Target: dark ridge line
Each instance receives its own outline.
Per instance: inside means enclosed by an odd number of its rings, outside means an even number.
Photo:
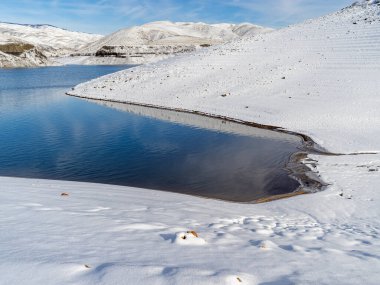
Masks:
[[[27,27],[35,28],[37,29],[43,27],[50,27],[66,31],[70,32],[74,32],[87,34],[92,35],[97,35],[99,34],[85,32],[77,31],[73,31],[66,28],[64,28],[57,26],[49,24],[26,24],[22,23],[8,22],[4,22],[0,21],[0,23],[7,24],[22,26]]]

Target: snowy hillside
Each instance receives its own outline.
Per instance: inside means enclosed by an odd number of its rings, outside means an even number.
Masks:
[[[39,50],[35,48],[28,50],[17,56],[5,53],[0,51],[0,68],[4,68],[25,67],[32,67],[52,65],[53,63]]]
[[[49,65],[55,64],[52,61],[47,59],[49,57],[69,54],[77,50],[87,44],[96,41],[103,36],[77,32],[73,32],[52,26],[48,25],[25,25],[0,22],[0,67],[25,67]]]
[[[239,25],[229,24],[220,24],[210,25],[203,23],[189,23],[161,21],[149,23],[139,26],[120,30],[110,35],[105,37],[90,45],[84,49],[94,53],[103,46],[138,46],[142,45],[177,44],[212,44],[225,42],[237,38],[246,34],[258,34],[270,30],[270,29],[250,24],[243,24]]]
[[[66,54],[77,50],[87,44],[98,40],[104,36],[78,32],[74,32],[48,25],[25,25],[6,23],[0,23],[0,44],[13,43],[19,43],[19,42],[31,44],[45,51],[49,55],[53,55]]]
[[[238,25],[230,24],[218,24],[210,25],[202,23],[186,23],[156,22],[121,30],[105,37],[97,35],[69,31],[48,25],[24,25],[0,22],[0,51],[5,52],[2,46],[9,44],[28,44],[32,45],[47,57],[56,56],[62,56],[39,65],[64,64],[122,64],[154,62],[174,54],[194,51],[199,47],[223,43],[237,38],[271,31],[271,29],[262,27],[247,23]],[[18,58],[3,55],[0,60],[0,67],[35,66],[34,63]],[[67,56],[71,54],[75,57]]]
[[[230,24],[217,24],[211,25],[203,23],[190,23],[178,22],[176,23],[165,21],[149,23],[143,25],[120,30],[97,41],[89,45],[77,53],[79,55],[95,55],[99,57],[112,57],[126,58],[127,63],[142,63],[164,58],[172,54],[187,52],[196,50],[199,46],[206,46],[223,43],[243,36],[263,33],[271,31],[271,29],[247,23],[238,25]]]

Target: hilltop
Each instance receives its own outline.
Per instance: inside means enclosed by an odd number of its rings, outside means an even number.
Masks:
[[[78,56],[92,56],[82,61],[89,64],[91,60],[95,63],[101,62],[124,63],[144,63],[157,61],[175,54],[191,52],[203,47],[207,47],[224,43],[246,36],[270,32],[272,29],[259,26],[248,23],[238,24],[211,24],[187,22],[181,22],[159,21],[129,28],[122,29],[88,45],[74,54]]]

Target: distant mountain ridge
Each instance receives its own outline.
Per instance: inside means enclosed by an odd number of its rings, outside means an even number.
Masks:
[[[9,24],[13,25],[26,26],[34,28],[37,28],[46,26],[50,27],[57,28],[64,30],[68,30],[67,29],[58,27],[53,25],[47,24],[27,24],[11,22],[6,22],[0,21],[0,24]]]
[[[164,45],[169,43],[173,45],[184,45],[193,44],[197,45],[204,44],[217,44],[232,40],[242,36],[258,34],[271,31],[272,29],[263,27],[248,23],[238,24],[228,24],[224,23],[218,24],[207,24],[200,22],[196,23],[192,22],[181,22],[157,21],[137,26],[121,29],[87,46],[84,50],[94,53],[100,48],[104,46],[127,46],[150,45]]]
[[[89,43],[99,39],[104,36],[70,31],[47,24],[18,24],[14,23],[0,22],[0,67],[26,67],[50,65],[54,64],[50,57],[66,55],[74,52]]]
[[[90,34],[79,32],[74,32],[46,24],[33,25],[27,24],[20,24],[0,22],[0,44],[19,43],[30,44],[44,51],[49,56],[61,55],[73,52],[91,42],[98,40],[104,36]]]
[[[0,67],[7,67],[64,64],[139,64],[156,61],[178,53],[190,52],[202,48],[223,43],[243,37],[251,36],[272,31],[271,29],[248,23],[236,24],[225,23],[215,24],[184,22],[158,21],[138,26],[131,27],[119,30],[107,36],[70,31],[48,24],[23,24],[0,22]]]
[[[177,53],[181,53],[194,51],[199,48],[220,44],[246,36],[252,36],[272,31],[272,29],[248,23],[238,24],[231,24],[225,23],[213,24],[186,22],[157,21],[138,26],[121,29],[90,44],[77,52],[76,55],[81,55],[108,58],[112,57],[118,61],[123,61],[127,63],[143,63],[155,61]]]
[[[102,36],[104,35],[95,34],[86,32],[72,31],[68,29],[64,28],[49,24],[43,24],[45,23],[39,24],[30,24],[18,23],[12,22],[0,21],[0,24],[7,24],[23,26],[28,27],[37,28],[41,28],[46,27],[55,28],[66,31],[70,32],[74,32],[87,34],[90,35]]]

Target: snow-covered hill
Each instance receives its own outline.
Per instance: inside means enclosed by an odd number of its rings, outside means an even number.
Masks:
[[[271,30],[270,29],[251,24],[242,24],[238,25],[230,24],[217,24],[211,25],[203,23],[193,23],[161,21],[149,23],[139,26],[120,30],[110,35],[105,37],[90,45],[84,49],[94,53],[103,46],[134,46],[149,45],[176,44],[180,45],[187,44],[210,44],[221,43],[235,39],[246,34],[257,34]]]
[[[27,25],[8,23],[0,23],[0,44],[13,43],[19,43],[19,42],[31,44],[43,50],[50,55],[55,55],[66,54],[77,50],[90,43],[98,40],[104,36],[70,31],[49,25]]]
[[[236,24],[214,24],[179,22],[160,21],[120,30],[97,41],[88,45],[77,53],[80,55],[95,55],[99,57],[115,57],[124,58],[127,63],[140,63],[157,60],[173,54],[193,51],[200,47],[223,43],[245,36],[258,34],[273,31],[271,29],[247,23],[235,25]]]
[[[63,55],[69,54],[81,48],[87,44],[98,40],[104,36],[69,31],[49,25],[26,25],[0,22],[0,67],[25,67],[47,65],[53,64],[47,57]]]

